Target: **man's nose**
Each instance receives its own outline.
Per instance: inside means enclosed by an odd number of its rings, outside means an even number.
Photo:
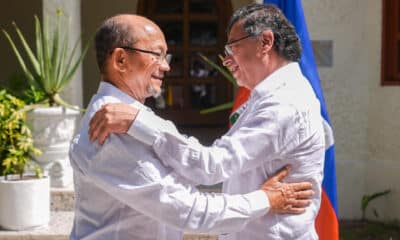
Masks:
[[[170,66],[168,62],[167,63],[166,59],[164,59],[161,64],[160,66],[160,70],[164,71],[165,72],[171,71],[170,70]]]

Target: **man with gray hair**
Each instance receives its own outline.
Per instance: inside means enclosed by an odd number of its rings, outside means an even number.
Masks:
[[[163,33],[155,23],[141,16],[124,14],[115,16],[105,21],[98,29],[95,40],[97,61],[102,77],[98,92],[93,97],[82,120],[79,133],[72,141],[70,151],[70,160],[74,170],[75,206],[75,217],[70,239],[101,240],[127,239],[140,240],[176,240],[181,238],[181,231],[194,232],[208,232],[216,234],[240,231],[249,222],[270,212],[303,213],[309,202],[308,198],[313,195],[310,182],[292,183],[284,183],[278,182],[289,173],[287,167],[267,183],[261,181],[258,187],[243,194],[215,194],[201,193],[192,185],[193,181],[178,174],[172,168],[164,166],[153,151],[152,147],[125,134],[111,135],[103,146],[90,142],[88,132],[90,118],[104,105],[110,103],[123,103],[149,114],[136,116],[138,121],[147,121],[141,117],[155,117],[153,113],[143,105],[145,98],[161,91],[161,85],[165,72],[169,71],[167,45]],[[160,128],[173,129],[169,122],[161,120],[156,123]]]
[[[251,95],[248,101],[239,108],[235,114],[238,118],[229,131],[210,146],[203,146],[193,137],[187,138],[168,128],[164,128],[159,125],[160,118],[122,104],[106,106],[97,112],[91,123],[91,140],[97,139],[101,144],[110,133],[119,132],[128,133],[135,139],[148,145],[163,162],[185,177],[197,183],[212,184],[223,181],[223,192],[233,194],[244,193],[257,189],[260,184],[278,169],[287,164],[291,164],[293,169],[286,182],[309,181],[313,183],[313,189],[316,193],[312,198],[312,203],[303,214],[295,215],[269,213],[251,221],[239,232],[220,236],[220,240],[302,239],[307,240],[318,239],[315,229],[314,222],[320,206],[325,147],[324,134],[319,102],[306,78],[302,74],[298,63],[301,53],[301,44],[294,28],[276,6],[267,4],[250,4],[239,9],[232,15],[227,31],[229,40],[225,46],[224,65],[230,69],[238,84],[251,90]],[[131,115],[115,114],[122,111]]]

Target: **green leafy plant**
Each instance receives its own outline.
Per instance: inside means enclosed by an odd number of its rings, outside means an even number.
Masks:
[[[230,82],[231,82],[236,89],[237,85],[237,84],[235,79],[229,70],[226,69],[220,66],[216,63],[212,61],[201,53],[199,53],[200,58],[206,63],[215,69],[221,74]],[[230,102],[221,104],[214,107],[209,108],[201,110],[200,113],[202,114],[213,113],[211,112],[221,111],[227,109],[231,109],[233,106],[233,101]],[[219,57],[222,61],[222,57],[220,54]]]
[[[25,121],[26,115],[25,111],[22,111],[25,105],[24,101],[23,101],[8,93],[6,90],[2,89],[0,92],[0,160],[2,161],[1,168],[2,175],[19,174],[20,178],[22,179],[26,165],[35,171],[37,177],[41,177],[42,173],[41,169],[31,161],[31,154],[40,154],[40,150],[34,147],[31,132]]]
[[[10,76],[8,80],[3,83],[2,84],[2,88],[3,87],[11,94],[20,99],[24,101],[26,105],[30,105],[42,102],[45,98],[46,97],[44,92],[36,88],[28,83],[23,73],[19,72],[15,72]]]
[[[390,190],[384,190],[386,191],[378,192],[374,193],[370,195],[364,195],[361,200],[362,220],[365,221],[366,219],[366,211],[369,204],[372,200],[382,197],[390,193]],[[378,213],[375,208],[373,210],[375,217],[379,217]]]
[[[71,51],[69,47],[69,31],[64,29],[65,24],[61,23],[62,10],[57,10],[55,25],[51,32],[48,19],[44,19],[43,27],[37,16],[34,16],[35,30],[35,43],[36,51],[34,52],[27,42],[21,31],[14,21],[13,24],[18,38],[22,46],[19,50],[16,45],[16,41],[12,39],[10,35],[6,30],[2,29],[4,35],[8,41],[21,67],[25,77],[32,86],[33,93],[37,94],[35,100],[38,101],[39,105],[52,106],[58,105],[66,107],[75,108],[67,103],[60,97],[60,93],[69,83],[72,79],[88,50],[91,44],[87,43],[80,55],[76,54],[80,43],[80,37],[76,41]],[[27,56],[25,60],[21,54],[23,50]]]

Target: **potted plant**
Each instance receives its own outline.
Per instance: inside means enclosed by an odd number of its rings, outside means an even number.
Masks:
[[[31,162],[31,154],[39,155],[40,151],[33,144],[32,134],[25,121],[26,113],[22,110],[25,105],[23,101],[11,95],[4,90],[0,90],[0,154],[1,170],[0,175],[5,175],[0,178],[0,226],[7,229],[14,230],[20,230],[48,223],[50,214],[50,201],[49,178],[42,176],[41,170],[38,166]],[[34,170],[35,175],[24,175],[27,166]]]
[[[91,44],[87,43],[81,54],[76,53],[80,44],[80,39],[77,39],[71,51],[70,50],[68,29],[64,29],[65,24],[61,22],[62,11],[57,9],[56,19],[54,27],[50,29],[47,18],[41,23],[38,17],[34,15],[35,31],[35,43],[36,51],[34,52],[25,39],[21,31],[15,23],[13,23],[17,36],[22,46],[20,49],[16,45],[16,41],[12,39],[8,32],[3,29],[2,32],[7,39],[21,67],[25,77],[32,86],[33,92],[39,92],[38,96],[42,96],[36,103],[26,107],[27,110],[32,110],[28,114],[27,118],[32,128],[35,144],[44,153],[39,157],[34,158],[50,176],[51,186],[56,187],[63,187],[72,183],[72,170],[69,163],[68,153],[69,143],[73,136],[77,120],[80,115],[80,109],[67,103],[60,97],[60,93],[68,84],[72,79]],[[26,58],[24,59],[20,53],[25,52]]]

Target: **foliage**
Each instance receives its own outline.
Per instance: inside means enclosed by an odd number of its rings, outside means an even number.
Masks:
[[[400,226],[398,221],[383,222],[369,221],[347,220],[341,220],[339,224],[340,229],[339,232],[341,240],[356,240],[363,239],[374,240],[391,239],[395,240],[396,239],[400,239]]]
[[[41,171],[38,166],[30,162],[31,159],[30,154],[40,154],[40,150],[34,147],[33,143],[32,134],[25,121],[26,115],[25,111],[22,111],[25,105],[23,101],[13,96],[3,89],[4,90],[0,90],[0,160],[2,160],[1,169],[3,175],[15,174],[19,174],[21,179],[22,178],[26,165],[34,169],[37,177],[41,177]]]
[[[10,77],[5,83],[2,83],[2,87],[3,87],[11,94],[24,101],[27,105],[39,103],[45,101],[46,96],[44,92],[36,88],[28,83],[24,75],[20,72],[14,72]]]
[[[237,84],[235,79],[229,70],[225,69],[221,67],[217,64],[205,56],[203,54],[199,53],[200,58],[206,63],[210,65],[210,66],[214,68],[220,73],[229,81],[230,81],[236,89],[237,85]],[[227,109],[231,109],[233,106],[233,101],[226,103],[210,108],[205,109],[200,111],[201,114],[205,114],[223,110]],[[219,57],[222,61],[222,56],[219,55]]]
[[[17,36],[22,46],[20,49],[16,45],[16,40],[11,38],[10,34],[6,30],[2,29],[3,34],[7,39],[21,67],[25,77],[33,87],[27,91],[37,95],[32,98],[42,104],[49,104],[50,106],[59,105],[67,107],[73,107],[62,99],[59,94],[69,83],[72,79],[88,50],[91,44],[87,43],[80,55],[77,54],[78,47],[80,46],[80,38],[77,39],[71,51],[69,44],[69,30],[64,28],[65,23],[61,23],[62,10],[58,9],[54,29],[50,32],[49,21],[46,17],[44,20],[43,27],[37,16],[34,16],[35,32],[35,42],[36,52],[34,53],[31,47],[30,47],[21,31],[15,22],[12,23],[15,29]],[[23,51],[26,55],[25,60],[21,54]]]
[[[366,211],[369,204],[372,200],[382,197],[390,193],[390,190],[384,190],[386,191],[378,192],[374,193],[370,195],[364,195],[361,200],[362,219],[363,220],[365,220]],[[375,217],[379,217],[378,213],[377,213],[376,209],[373,209]]]

